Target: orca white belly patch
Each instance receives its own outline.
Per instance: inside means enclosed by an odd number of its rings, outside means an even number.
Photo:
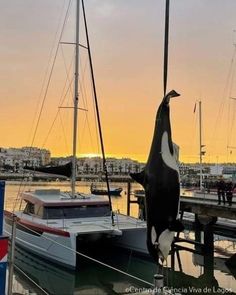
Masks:
[[[178,167],[175,155],[172,155],[170,151],[168,140],[168,133],[165,131],[162,136],[161,145],[161,151],[162,159],[165,164],[172,169],[177,171],[179,174],[179,167]]]

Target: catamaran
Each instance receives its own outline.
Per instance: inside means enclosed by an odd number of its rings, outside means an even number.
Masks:
[[[106,168],[105,155],[103,143],[94,76],[92,68],[92,63],[84,5],[83,0],[81,1],[86,35],[88,55],[91,69],[92,79],[99,132],[105,172],[107,183],[108,198],[104,196],[98,196],[76,192],[75,186],[76,182],[76,150],[78,101],[79,45],[79,12],[80,0],[76,0],[76,34],[75,49],[74,104],[73,153],[72,161],[71,182],[71,192],[63,192],[58,189],[40,189],[33,191],[26,191],[21,194],[22,201],[25,205],[22,210],[11,212],[5,210],[4,232],[10,236],[15,235],[16,244],[34,253],[47,259],[70,268],[75,268],[79,266],[77,257],[82,245],[91,244],[99,240],[107,243],[139,252],[147,253],[146,242],[146,223],[136,218],[113,212],[111,200],[109,192],[110,191]],[[64,175],[69,176],[68,172],[69,164],[65,166],[67,171]]]

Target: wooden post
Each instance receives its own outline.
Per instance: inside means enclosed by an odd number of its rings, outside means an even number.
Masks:
[[[130,213],[130,202],[131,188],[131,183],[129,180],[127,183],[127,214],[129,217]]]
[[[204,252],[205,254],[209,254],[213,253],[214,249],[214,238],[213,229],[211,224],[209,224],[204,226]]]

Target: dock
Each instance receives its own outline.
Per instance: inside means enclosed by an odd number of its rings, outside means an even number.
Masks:
[[[200,215],[212,217],[219,217],[234,220],[236,220],[236,204],[234,201],[230,207],[227,203],[224,205],[218,205],[218,203],[217,199],[198,197],[191,197],[181,196],[180,199],[180,210],[182,211],[189,212]]]

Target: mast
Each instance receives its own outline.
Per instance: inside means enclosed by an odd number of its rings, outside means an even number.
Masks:
[[[201,103],[201,99],[199,102],[199,151],[200,155],[199,153],[200,167],[200,189],[201,191],[203,187],[202,178],[203,178],[202,171],[203,170],[202,167],[202,157],[204,153],[202,150],[202,149],[204,146],[202,144],[202,116]]]
[[[79,14],[80,0],[76,0],[76,30],[75,35],[76,33],[75,40],[75,64],[74,85],[74,109],[73,130],[73,144],[72,165],[72,175],[71,182],[72,198],[76,197],[75,196],[76,175],[77,169],[76,160],[77,140],[77,132],[78,112],[78,106],[79,92],[78,88],[79,68]]]

